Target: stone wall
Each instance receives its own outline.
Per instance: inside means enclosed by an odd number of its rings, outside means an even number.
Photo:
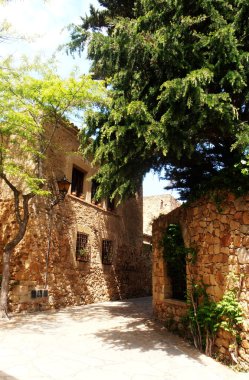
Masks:
[[[173,210],[174,209],[180,206],[181,203],[175,199],[172,195],[168,194],[161,194],[163,195],[148,196],[144,196],[143,199],[143,231],[145,235],[152,235],[152,226],[153,220],[157,218],[160,214],[166,214]]]
[[[179,223],[182,229],[185,245],[198,249],[196,265],[186,266],[187,281],[193,278],[196,283],[203,281],[207,286],[207,292],[214,301],[220,300],[226,290],[235,286],[239,287],[239,300],[244,312],[245,320],[242,327],[241,342],[239,349],[239,356],[249,363],[249,210],[249,195],[237,199],[232,195],[228,195],[219,206],[206,198],[192,204],[181,206],[167,215],[160,216],[153,224],[153,303],[155,316],[163,321],[172,319],[176,322],[180,322],[181,318],[186,312],[186,302],[172,300],[171,281],[167,274],[167,268],[162,256],[162,248],[160,243],[168,225],[172,223]],[[216,342],[217,348],[221,357],[229,357],[228,348],[230,343],[228,334],[221,331]],[[236,277],[236,284],[233,282]]]
[[[81,157],[78,152],[77,130],[61,127],[54,135],[43,169],[49,187],[55,195],[57,189],[56,180],[66,175],[68,179],[72,181],[72,168],[76,166],[85,172],[83,191],[82,197],[75,197],[70,191],[63,202],[51,207],[52,197],[35,197],[30,204],[30,218],[27,231],[23,240],[16,248],[11,259],[11,276],[9,300],[9,306],[12,311],[37,310],[62,307],[132,297],[151,295],[151,256],[142,250],[142,198],[140,194],[117,207],[112,211],[107,211],[107,202],[104,200],[97,205],[91,200],[91,182],[90,178],[96,170],[89,162]],[[16,231],[16,225],[13,216],[13,203],[6,188],[1,183],[0,218],[0,249]],[[88,250],[89,256],[86,262],[78,260],[76,256],[76,247],[77,231],[88,236]],[[113,258],[110,265],[102,263],[102,239],[113,241]],[[37,298],[31,298],[31,291],[48,289],[48,296],[45,292],[36,293]]]

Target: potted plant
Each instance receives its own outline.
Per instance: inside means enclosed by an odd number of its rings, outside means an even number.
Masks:
[[[88,261],[89,259],[89,254],[87,249],[86,248],[82,248],[78,250],[77,255],[77,259],[81,261]]]

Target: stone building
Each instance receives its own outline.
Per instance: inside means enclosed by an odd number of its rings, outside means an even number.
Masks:
[[[166,214],[170,212],[181,205],[181,203],[175,199],[172,195],[168,194],[160,194],[162,195],[144,196],[143,199],[143,231],[145,235],[152,236],[152,222],[162,214]]]
[[[65,176],[72,183],[64,201],[57,203],[53,201],[53,197],[35,197],[30,204],[31,213],[27,231],[24,238],[16,248],[11,259],[11,275],[9,301],[9,307],[12,311],[37,310],[62,307],[130,297],[145,296],[151,294],[151,254],[142,250],[143,234],[142,197],[139,192],[135,197],[118,206],[108,200],[104,200],[97,205],[93,198],[96,191],[96,183],[90,179],[96,170],[89,161],[85,160],[78,152],[78,132],[76,128],[64,125],[56,129],[51,141],[43,166],[44,175],[50,188],[56,193],[56,180]],[[1,183],[0,207],[0,249],[15,230],[15,224],[13,216],[13,202]]]
[[[164,194],[160,195],[148,196],[143,197],[143,247],[145,251],[150,252],[152,251],[152,223],[159,215],[168,213],[177,207],[179,207],[181,203],[174,198],[174,197],[169,194]]]
[[[159,320],[172,323],[181,328],[181,318],[187,314],[187,302],[172,297],[172,290],[174,286],[174,279],[168,276],[167,265],[163,257],[163,249],[160,243],[169,224],[179,224],[182,230],[185,246],[195,248],[197,253],[196,263],[187,263],[186,270],[187,288],[194,280],[195,284],[201,283],[205,284],[208,293],[212,300],[216,302],[220,300],[226,290],[234,289],[238,295],[238,299],[243,309],[243,315],[244,321],[241,327],[240,340],[236,354],[239,360],[249,363],[249,214],[248,210],[249,204],[249,194],[237,199],[232,195],[228,195],[219,207],[211,199],[203,198],[193,203],[179,207],[166,215],[161,215],[153,224],[153,306],[155,315]],[[215,343],[220,358],[229,358],[231,353],[231,336],[225,331],[220,331]]]

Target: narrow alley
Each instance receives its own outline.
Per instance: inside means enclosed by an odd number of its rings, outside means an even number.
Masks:
[[[108,302],[64,309],[59,311],[15,316],[9,321],[0,321],[0,380],[90,380],[94,379],[109,380],[174,380],[182,379],[221,380],[240,380],[248,378],[248,374],[234,372],[230,369],[201,354],[180,338],[172,335],[152,318],[151,298],[140,298],[114,302]]]

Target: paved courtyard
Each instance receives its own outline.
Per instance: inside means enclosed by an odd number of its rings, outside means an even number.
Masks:
[[[240,380],[249,379],[249,374],[241,373],[235,373],[228,368],[201,354],[179,338],[172,335],[152,320],[151,298],[140,298],[118,302],[111,302],[68,308],[60,311],[16,316],[9,321],[0,321],[0,380],[11,380],[115,380],[196,380]]]

